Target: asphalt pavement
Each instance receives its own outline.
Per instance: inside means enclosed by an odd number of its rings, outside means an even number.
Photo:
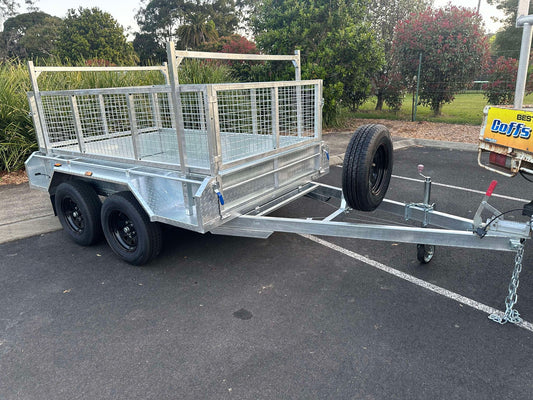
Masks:
[[[440,399],[533,399],[533,295],[532,253],[526,245],[517,306],[526,323],[499,325],[486,318],[491,310],[502,310],[514,262],[514,253],[438,247],[432,263],[421,266],[416,259],[416,245],[277,233],[265,240],[199,234],[172,228],[165,229],[164,252],[146,268],[133,267],[118,260],[104,242],[90,248],[72,244],[61,231],[39,232],[38,219],[51,217],[46,194],[39,198],[22,186],[0,189],[0,201],[13,209],[1,211],[0,236],[23,220],[34,228],[21,239],[0,243],[0,399]],[[400,201],[421,201],[422,185],[417,179],[416,165],[422,163],[434,181],[432,196],[439,210],[471,218],[490,181],[498,177],[478,167],[473,147],[395,138],[395,164],[388,198]],[[500,179],[491,203],[502,211],[519,207],[531,198],[530,184],[521,179]],[[288,217],[323,217],[333,211],[330,205],[303,198],[275,212]],[[333,162],[339,161],[349,138],[348,134],[327,135]],[[351,213],[343,217],[345,221],[384,222],[391,218],[378,210],[371,213]],[[323,182],[339,186],[341,169],[333,166]],[[522,220],[519,213],[509,215],[509,219]],[[401,217],[392,222],[403,224]]]

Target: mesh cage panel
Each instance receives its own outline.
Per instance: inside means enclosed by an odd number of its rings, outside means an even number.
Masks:
[[[317,85],[296,83],[289,85],[285,83],[272,83],[271,87],[261,84],[256,87],[231,85],[215,90],[216,106],[207,103],[207,85],[180,85],[181,110],[179,126],[184,128],[184,150],[187,166],[208,170],[219,152],[222,157],[222,163],[229,163],[297,144],[314,138],[318,133],[316,95]],[[177,123],[169,87],[147,87],[130,89],[94,89],[79,91],[41,92],[42,109],[50,144],[55,149],[106,157],[168,164],[176,166],[180,165]],[[218,136],[210,147],[208,139],[211,128]],[[215,143],[220,143],[219,150]]]
[[[76,141],[76,134],[74,124],[74,119],[69,97],[67,96],[59,96],[51,97],[43,96],[42,99],[43,110],[49,141],[52,147],[65,147],[69,142]]]
[[[293,85],[276,87],[220,90],[217,93],[219,124],[223,163],[227,163],[255,155],[296,144],[315,137],[316,130],[315,123],[315,85]]]

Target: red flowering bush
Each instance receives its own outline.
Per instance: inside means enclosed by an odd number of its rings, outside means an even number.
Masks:
[[[213,41],[207,42],[200,45],[198,49],[202,51],[219,52],[229,53],[248,54],[257,54],[258,52],[257,48],[255,43],[238,34],[232,34],[234,35],[220,37]]]
[[[516,79],[518,67],[518,60],[511,58],[500,57],[494,62],[493,62],[489,70],[488,81],[490,82],[483,86],[484,94],[490,104],[498,105],[509,104],[513,104],[516,85]],[[532,79],[527,79],[526,91],[527,95],[533,91],[533,84]]]
[[[484,32],[481,16],[469,9],[449,5],[441,9],[429,9],[419,14],[413,14],[407,19],[398,23],[395,30],[395,38],[393,43],[394,51],[399,63],[400,71],[407,80],[413,82],[413,77],[417,75],[420,54],[422,54],[422,61],[419,98],[421,103],[430,107],[436,115],[440,114],[442,104],[452,102],[455,94],[466,88],[485,67],[488,61],[488,42]]]
[[[205,51],[244,54],[255,54],[259,53],[255,43],[238,34],[233,34],[233,35],[221,37],[216,40],[205,43],[200,46],[198,50]],[[232,71],[232,75],[239,81],[247,81],[260,80],[255,76],[258,74],[264,74],[261,63],[256,62],[236,61],[219,61],[218,64],[228,65]]]

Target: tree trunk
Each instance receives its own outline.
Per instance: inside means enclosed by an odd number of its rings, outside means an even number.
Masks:
[[[436,117],[441,116],[442,112],[442,103],[440,103],[433,109],[434,113],[435,118]]]
[[[383,106],[384,102],[383,94],[380,90],[376,95],[377,97],[377,101],[375,109],[377,111],[382,111]]]

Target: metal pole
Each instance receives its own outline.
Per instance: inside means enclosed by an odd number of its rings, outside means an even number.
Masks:
[[[411,121],[413,122],[415,121],[414,117],[415,101],[415,90],[413,86],[412,99],[412,106]],[[412,78],[415,79],[415,77]]]
[[[421,69],[422,57],[422,53],[420,53],[419,56],[419,62],[417,76],[416,96],[414,107],[414,111],[413,122],[416,121],[417,109],[418,101],[418,97],[420,81]]]
[[[531,23],[524,23],[523,30],[519,63],[517,75],[514,103],[514,108],[517,109],[522,108],[525,94],[525,90],[528,68],[530,51],[533,32]]]

